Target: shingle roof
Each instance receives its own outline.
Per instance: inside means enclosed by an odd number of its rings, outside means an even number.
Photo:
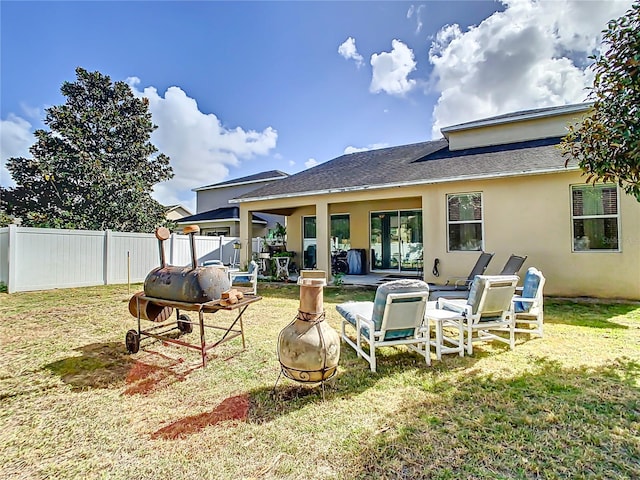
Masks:
[[[225,207],[203,212],[197,214],[182,218],[176,221],[176,223],[194,223],[207,221],[224,220],[239,220],[239,207]],[[252,215],[252,222],[258,222],[267,223],[265,220],[258,216]]]
[[[289,176],[290,175],[279,170],[271,170],[239,178],[231,179],[226,181],[208,185],[206,186],[195,188],[194,191],[224,187],[241,184],[252,183],[265,180],[274,179],[281,179]]]
[[[383,187],[397,185],[433,183],[479,177],[502,176],[564,169],[564,159],[556,146],[558,139],[547,139],[516,143],[494,147],[484,147],[459,151],[450,151],[446,139],[355,153],[344,155],[238,197],[240,201],[247,199],[288,196]]]

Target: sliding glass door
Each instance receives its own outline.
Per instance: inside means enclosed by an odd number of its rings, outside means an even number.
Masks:
[[[418,210],[401,211],[397,210],[370,212],[370,232],[371,270],[401,271],[416,271],[422,268],[423,241],[422,234],[422,212]]]
[[[351,248],[350,237],[350,218],[349,214],[331,214],[330,221],[331,255],[340,251],[347,251]],[[317,266],[316,216],[306,216],[302,218],[303,234],[303,268],[311,269]]]

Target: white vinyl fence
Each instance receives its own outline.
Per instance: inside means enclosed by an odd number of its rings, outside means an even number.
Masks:
[[[66,230],[11,226],[0,229],[0,281],[6,285],[8,292],[40,290],[109,284],[118,284],[142,282],[150,271],[160,265],[159,243],[153,234],[100,231]],[[195,236],[198,265],[207,260],[219,260],[228,265],[234,258],[234,244],[240,240],[234,237]],[[165,259],[168,264],[181,266],[190,265],[192,260],[188,235],[173,234],[164,243]],[[260,239],[252,239],[253,251],[259,251]]]

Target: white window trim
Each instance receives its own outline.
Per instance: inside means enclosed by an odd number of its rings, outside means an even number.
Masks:
[[[574,187],[591,187],[594,185],[589,185],[582,183],[584,184],[571,184],[569,190],[569,196],[571,239],[570,237],[571,247],[571,252],[579,254],[592,253],[590,254],[609,253],[618,253],[622,252],[622,242],[620,204],[620,190],[617,185],[611,185],[616,191],[616,200],[617,214],[590,215],[574,216],[573,211],[573,195]],[[575,242],[574,219],[603,219],[605,218],[616,218],[618,238],[618,245],[617,249],[598,249],[576,250],[574,241]],[[598,186],[607,184],[601,183],[597,183]]]
[[[485,235],[484,220],[485,216],[484,209],[484,199],[483,192],[479,191],[472,192],[448,193],[445,196],[446,222],[446,227],[445,231],[447,250],[448,253],[475,253],[479,251],[485,251]],[[480,250],[452,250],[449,242],[450,238],[449,231],[449,225],[462,224],[475,224],[479,223],[481,226],[481,233],[482,237]],[[453,196],[461,196],[463,195],[480,195],[481,205],[481,220],[457,221],[449,221],[449,198]]]

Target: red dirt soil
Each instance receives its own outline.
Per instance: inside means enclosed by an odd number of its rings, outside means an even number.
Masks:
[[[247,419],[249,408],[249,399],[247,394],[227,398],[212,411],[193,416],[186,417],[158,430],[151,435],[151,439],[177,439],[197,432],[209,426],[213,426],[224,421],[243,421]]]

